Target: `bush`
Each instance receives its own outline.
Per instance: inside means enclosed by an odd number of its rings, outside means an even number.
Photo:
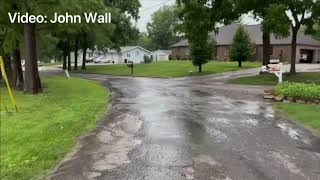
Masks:
[[[173,60],[173,57],[171,53],[168,58],[170,61]]]
[[[275,93],[278,95],[284,95],[285,97],[289,97],[297,99],[308,100],[320,100],[320,85],[311,84],[297,83],[293,83],[285,82],[275,87]]]
[[[144,56],[144,63],[147,64],[152,62],[153,61],[152,58],[151,58],[148,56]]]
[[[241,25],[236,32],[235,36],[234,34],[233,40],[230,51],[230,56],[231,60],[240,62],[239,63],[239,67],[243,66],[242,65],[242,62],[247,60],[250,59],[253,54],[253,48],[252,48],[250,36],[247,30],[245,30],[244,26]]]

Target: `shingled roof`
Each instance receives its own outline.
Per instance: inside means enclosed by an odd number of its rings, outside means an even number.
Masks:
[[[223,26],[219,28],[219,30],[218,34],[211,33],[210,36],[216,39],[217,45],[231,45],[234,35],[239,27],[241,25],[237,24],[230,24],[232,25]],[[244,27],[248,32],[250,36],[251,40],[251,42],[257,45],[262,45],[262,36],[261,25],[244,25]],[[320,41],[319,41],[308,35],[306,35],[302,32],[299,32],[297,36],[297,44],[300,45],[315,46],[320,47]],[[286,38],[278,39],[272,34],[270,39],[272,45],[290,45],[291,43],[291,36],[290,36]],[[189,45],[188,40],[184,39],[177,43],[172,46],[173,47],[188,47]]]

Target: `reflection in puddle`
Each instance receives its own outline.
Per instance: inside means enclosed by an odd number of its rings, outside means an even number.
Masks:
[[[247,125],[256,126],[258,125],[258,120],[254,119],[247,119],[245,120],[242,121]]]
[[[289,125],[282,122],[280,122],[275,126],[278,127],[282,130],[282,131],[287,132],[289,136],[293,139],[298,140],[300,139],[300,135],[297,130],[295,130],[288,126]]]
[[[214,129],[206,128],[206,131],[209,136],[214,137],[214,139],[218,142],[222,142],[223,140],[223,142],[227,139],[227,135],[221,131],[216,129]]]
[[[291,157],[287,154],[285,154],[277,152],[272,152],[271,155],[277,162],[283,166],[292,173],[303,176],[305,175],[301,172],[303,171],[297,167],[295,163],[291,161],[292,157]]]

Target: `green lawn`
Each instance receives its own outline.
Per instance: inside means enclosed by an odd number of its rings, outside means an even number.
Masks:
[[[287,115],[292,119],[310,129],[314,130],[318,133],[320,133],[320,105],[300,104],[295,104],[277,103],[275,106],[279,111]]]
[[[98,83],[91,81],[82,79],[74,78],[68,80],[63,77],[50,77],[44,80],[44,93],[40,95],[27,95],[20,92],[14,92],[19,110],[19,113],[6,113],[2,107],[1,112],[1,180],[38,179],[45,175],[49,169],[53,168],[58,161],[74,146],[78,137],[94,127],[97,121],[106,110],[107,106],[108,96],[106,89]],[[6,91],[2,87],[1,93],[4,97],[4,101],[11,109],[8,99]]]
[[[148,64],[139,64],[135,65],[134,71],[134,75],[138,76],[161,77],[179,77],[193,75],[202,75],[222,72],[239,70],[240,69],[252,68],[259,67],[259,64],[254,62],[245,62],[242,68],[238,68],[237,62],[222,62],[212,61],[208,63],[203,66],[203,73],[197,73],[197,67],[193,66],[192,61],[167,61],[165,62],[156,62]],[[87,70],[83,71],[78,72],[91,73],[103,74],[122,75],[131,75],[131,70],[124,64],[120,64],[118,65],[97,65],[87,66]],[[193,70],[192,74],[188,73]]]
[[[261,74],[263,75],[250,76],[246,77],[242,77],[230,80],[229,83],[235,84],[252,85],[276,85],[278,81],[277,77],[273,74]],[[284,81],[294,82],[305,83],[311,83],[320,84],[320,72],[306,72],[302,73],[297,73],[296,75],[292,75],[286,74],[284,77]]]
[[[49,66],[62,65],[62,62],[58,62],[54,63],[39,63],[38,65],[39,67],[44,66]]]

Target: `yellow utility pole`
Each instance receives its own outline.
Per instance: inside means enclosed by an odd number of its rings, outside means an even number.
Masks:
[[[10,86],[5,70],[4,66],[4,62],[2,58],[2,56],[0,56],[0,67],[2,75],[3,79],[4,78],[8,91],[11,103],[16,112],[18,112],[18,110],[15,99],[14,100],[13,94],[11,90]],[[7,111],[8,111],[6,106],[4,104],[4,106],[6,110]],[[0,104],[1,102],[1,96],[0,98]]]

